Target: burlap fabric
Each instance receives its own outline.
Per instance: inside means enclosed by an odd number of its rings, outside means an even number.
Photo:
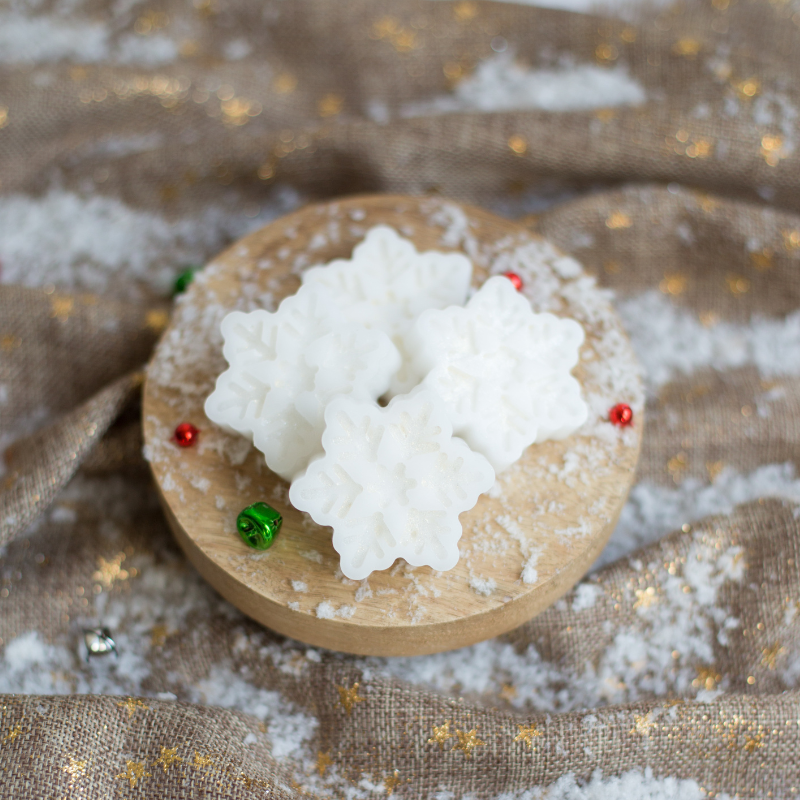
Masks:
[[[0,497],[0,636],[5,670],[19,669],[24,693],[0,699],[0,793],[4,797],[149,797],[366,796],[373,792],[409,797],[490,797],[546,786],[569,774],[577,781],[650,769],[655,777],[693,779],[710,796],[792,797],[800,786],[800,590],[800,512],[787,500],[761,499],[690,527],[676,517],[675,534],[598,572],[547,612],[505,638],[510,652],[538,659],[543,695],[515,703],[513,681],[459,697],[459,686],[441,694],[386,676],[376,663],[313,651],[264,631],[222,602],[194,576],[169,539],[141,458],[135,403],[140,369],[165,321],[164,306],[133,279],[109,286],[105,296],[71,296],[52,288],[0,288],[0,431],[23,433],[33,410],[46,409],[49,425],[10,447]],[[189,41],[178,61],[155,69],[61,62],[45,70],[1,67],[0,190],[35,195],[53,185],[101,193],[176,217],[198,213],[223,192],[243,213],[280,183],[317,197],[357,191],[436,192],[484,205],[536,185],[594,190],[526,222],[580,259],[622,297],[659,287],[676,307],[709,324],[745,324],[753,313],[780,319],[797,309],[800,296],[800,152],[792,140],[800,131],[792,117],[755,112],[760,97],[799,104],[800,18],[790,2],[720,1],[665,9],[638,23],[493,3],[294,2],[159,4]],[[687,478],[712,481],[721,464],[743,472],[770,463],[799,462],[800,384],[795,376],[766,379],[753,366],[701,370],[667,383],[650,401],[639,480],[666,486]],[[649,93],[646,107],[598,112],[461,114],[375,123],[363,114],[370,101],[381,101],[389,118],[404,103],[446,93],[452,80],[487,55],[498,35],[533,64],[546,49],[609,65],[624,62]],[[122,650],[118,661],[82,663],[81,626],[112,620]],[[26,683],[22,639],[62,658],[42,695],[42,677]],[[218,687],[226,674],[247,682],[253,713],[236,712]],[[158,132],[162,145],[149,151],[112,152],[97,142]],[[221,33],[246,35],[256,47],[239,61],[223,58]],[[133,33],[145,12],[115,18],[115,37]],[[289,719],[308,726],[299,748],[280,747],[293,731]],[[617,663],[620,648],[640,643],[646,652]],[[163,597],[163,617],[153,618],[143,602]],[[769,414],[754,413],[765,391],[772,391]],[[97,2],[92,9],[98,20],[113,13]],[[61,491],[59,513],[42,514]]]

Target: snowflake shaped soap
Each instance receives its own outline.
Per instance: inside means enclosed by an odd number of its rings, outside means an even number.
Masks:
[[[442,571],[455,567],[459,557],[458,544],[462,531],[459,514],[474,507],[480,494],[492,487],[495,475],[488,461],[452,435],[452,428],[445,405],[430,392],[422,390],[395,399],[385,408],[347,396],[332,400],[325,413],[326,428],[321,441],[326,455],[311,463],[304,474],[292,483],[289,499],[296,508],[308,512],[317,524],[333,527],[333,545],[341,557],[341,570],[349,579],[365,579],[372,571],[386,569],[400,556],[413,566],[426,565]]]
[[[428,309],[442,309],[452,305],[462,305],[466,300],[472,276],[472,264],[462,253],[418,252],[413,243],[403,238],[391,227],[380,225],[369,230],[364,240],[354,248],[352,258],[335,260],[324,266],[313,267],[302,274],[304,286],[323,287],[331,301],[351,321],[360,323],[369,328],[382,330],[391,338],[403,357],[401,368],[391,381],[389,392],[391,396],[412,390],[422,377],[414,371],[413,351],[409,342],[409,334],[418,315]]]
[[[252,437],[255,446],[264,453],[268,467],[289,482],[304,469],[313,456],[322,452],[321,440],[325,410],[332,398],[345,394],[362,401],[374,401],[387,390],[391,377],[400,368],[400,354],[385,333],[345,320],[321,287],[308,286],[283,300],[275,314],[260,309],[251,313],[231,312],[220,325],[224,341],[223,353],[230,367],[218,377],[215,390],[206,400],[205,412],[213,422]]]
[[[456,434],[464,438],[472,449],[483,454],[498,473],[517,461],[528,446],[536,442],[567,437],[585,422],[589,410],[581,397],[580,384],[569,372],[577,364],[584,333],[580,325],[572,319],[562,319],[547,313],[535,314],[526,298],[518,292],[506,277],[497,276],[489,279],[465,306],[425,311],[418,319],[414,333],[416,340],[416,369],[425,377],[422,385],[437,395],[444,404]]]

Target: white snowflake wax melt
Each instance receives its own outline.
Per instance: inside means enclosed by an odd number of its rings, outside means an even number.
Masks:
[[[428,565],[439,571],[452,569],[459,559],[458,542],[463,531],[457,516],[475,505],[480,494],[490,489],[496,476],[488,461],[452,435],[452,426],[444,404],[432,393],[424,390],[393,399],[386,408],[349,397],[336,398],[325,411],[326,428],[321,441],[326,455],[310,463],[306,473],[294,481],[289,492],[293,506],[309,513],[316,523],[333,527],[333,544],[341,558],[341,570],[349,579],[365,579],[372,571],[386,569],[400,556],[413,565]]]
[[[423,384],[443,401],[456,434],[464,438],[471,447],[485,456],[498,473],[517,461],[528,446],[536,442],[567,437],[587,420],[588,408],[581,397],[580,384],[569,372],[577,363],[584,334],[580,325],[572,319],[562,319],[547,313],[535,314],[528,300],[516,290],[509,278],[498,276],[489,279],[463,307],[424,311],[415,325],[416,369],[425,376]]]
[[[217,378],[216,388],[205,402],[205,414],[215,423],[252,437],[255,446],[264,453],[268,467],[289,482],[305,468],[312,456],[320,453],[325,410],[332,397],[348,395],[363,401],[374,401],[387,390],[391,378],[400,367],[401,356],[386,334],[346,320],[320,287],[308,286],[283,300],[275,314],[260,309],[251,313],[231,312],[220,325],[224,341],[223,354],[230,367]]]
[[[416,319],[426,309],[442,309],[452,305],[462,305],[466,300],[472,276],[472,263],[462,253],[418,252],[412,242],[403,238],[391,227],[380,225],[369,230],[363,242],[355,247],[350,260],[341,259],[307,270],[302,277],[304,285],[324,288],[330,301],[350,320],[387,333],[399,350],[403,359],[401,368],[392,378],[389,390],[390,397],[411,390],[422,377],[413,370],[413,354],[407,338]]]

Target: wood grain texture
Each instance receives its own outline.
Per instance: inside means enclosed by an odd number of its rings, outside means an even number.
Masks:
[[[276,631],[312,645],[365,655],[414,655],[448,650],[493,637],[529,620],[571,588],[593,563],[612,531],[632,483],[641,440],[643,418],[640,385],[627,397],[607,397],[633,403],[636,424],[625,432],[600,423],[587,434],[533,446],[470,511],[462,514],[461,560],[453,571],[438,574],[426,567],[412,569],[402,561],[360,583],[342,576],[329,532],[289,505],[287,484],[268,470],[258,450],[243,451],[241,439],[217,429],[203,414],[203,402],[224,367],[217,328],[222,314],[235,307],[248,309],[278,301],[298,288],[301,268],[349,255],[371,225],[388,223],[413,240],[419,249],[465,250],[475,264],[475,286],[507,262],[502,255],[541,240],[521,226],[479,210],[431,198],[369,196],[306,207],[247,236],[212,261],[182,299],[149,367],[144,396],[145,447],[170,525],[191,562],[220,593],[243,612]],[[571,300],[555,291],[553,312],[580,319],[588,335],[576,373],[588,395],[605,400],[615,375],[629,367],[634,357],[616,316],[597,290]],[[259,554],[245,547],[235,531],[235,518],[241,508],[262,499],[283,512],[284,526],[271,549]],[[190,420],[201,429],[199,446],[182,450],[169,441],[176,424]],[[598,359],[613,351],[608,370],[597,366]]]

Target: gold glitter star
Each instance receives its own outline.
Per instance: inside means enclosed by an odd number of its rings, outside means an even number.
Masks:
[[[517,742],[521,741],[526,744],[529,750],[533,751],[533,739],[545,735],[534,725],[532,724],[527,726],[523,725],[518,725],[519,733],[515,736],[514,741]]]
[[[705,666],[697,667],[697,677],[692,681],[692,685],[696,688],[704,688],[707,690],[714,690],[722,680],[723,676],[712,667]]]
[[[359,683],[355,682],[352,687],[348,688],[341,686],[336,687],[339,693],[340,703],[344,708],[349,716],[352,712],[354,705],[361,702],[365,702],[365,698],[358,695]]]
[[[22,733],[22,729],[21,724],[17,724],[14,728],[9,731],[9,732],[2,741],[4,745],[7,742],[12,742]]]
[[[777,640],[772,646],[764,648],[762,651],[762,658],[761,663],[769,669],[774,671],[776,667],[776,659],[783,653],[785,649]]]
[[[394,770],[394,774],[383,779],[383,784],[386,790],[387,795],[389,796],[393,794],[394,790],[401,782],[398,770]]]
[[[606,226],[611,229],[618,229],[629,228],[632,226],[633,222],[629,215],[621,211],[618,210],[611,213],[606,220]]]
[[[438,744],[441,750],[443,747],[445,741],[453,737],[449,730],[450,722],[448,719],[442,726],[433,726],[432,730],[433,732],[433,737],[428,739],[426,743],[433,744]]]
[[[515,698],[517,694],[517,691],[513,685],[508,683],[503,684],[499,693],[499,696],[503,699],[509,702]]]
[[[177,750],[177,746],[169,749],[162,746],[160,757],[155,761],[155,765],[161,764],[165,773],[167,772],[169,767],[174,763],[179,763],[184,760],[176,755]]]
[[[764,746],[763,740],[763,734],[759,733],[752,737],[747,736],[745,741],[744,748],[745,752],[751,753],[760,748]]]
[[[149,707],[140,700],[130,697],[124,701],[118,702],[117,707],[126,708],[128,712],[128,719],[132,718],[135,714],[138,708],[146,709],[149,710]]]
[[[103,584],[106,588],[110,588],[116,580],[125,581],[129,576],[129,571],[121,569],[121,565],[126,557],[125,553],[120,553],[108,562],[101,555],[97,559],[98,569],[93,573],[92,578],[96,582]]]
[[[634,715],[634,727],[629,732],[630,735],[638,734],[644,736],[650,737],[650,730],[658,724],[652,719],[652,712],[649,712],[645,715]]]
[[[154,309],[149,311],[148,311],[145,317],[145,326],[157,333],[163,330],[166,326],[169,320],[169,315],[166,310],[158,309]]]
[[[85,774],[88,763],[86,760],[78,760],[71,756],[69,756],[69,765],[61,768],[66,773],[71,776],[70,785],[78,775]]]
[[[63,321],[68,320],[71,315],[74,308],[74,299],[70,297],[53,297],[51,300],[51,317]]]
[[[126,771],[115,776],[118,779],[128,780],[131,787],[135,787],[137,780],[141,780],[145,777],[149,777],[152,775],[145,771],[145,764],[129,760],[126,763]]]
[[[654,587],[648,587],[644,590],[635,589],[636,600],[633,605],[633,609],[642,608],[647,608],[658,603],[658,597]]]
[[[212,764],[214,757],[213,755],[202,756],[198,751],[194,751],[194,767],[202,769]]]
[[[163,624],[157,624],[150,630],[150,641],[151,647],[159,647],[163,646],[169,634],[167,626]]]
[[[322,778],[324,775],[328,767],[332,765],[333,762],[330,756],[330,749],[326,754],[318,750],[316,768]]]
[[[485,742],[477,738],[477,727],[468,731],[456,730],[456,735],[458,739],[458,743],[453,748],[453,750],[462,750],[465,754],[465,758],[471,758],[473,750],[477,747],[485,745]]]
[[[21,339],[11,334],[5,334],[0,337],[0,348],[5,352],[11,352],[21,344]]]

